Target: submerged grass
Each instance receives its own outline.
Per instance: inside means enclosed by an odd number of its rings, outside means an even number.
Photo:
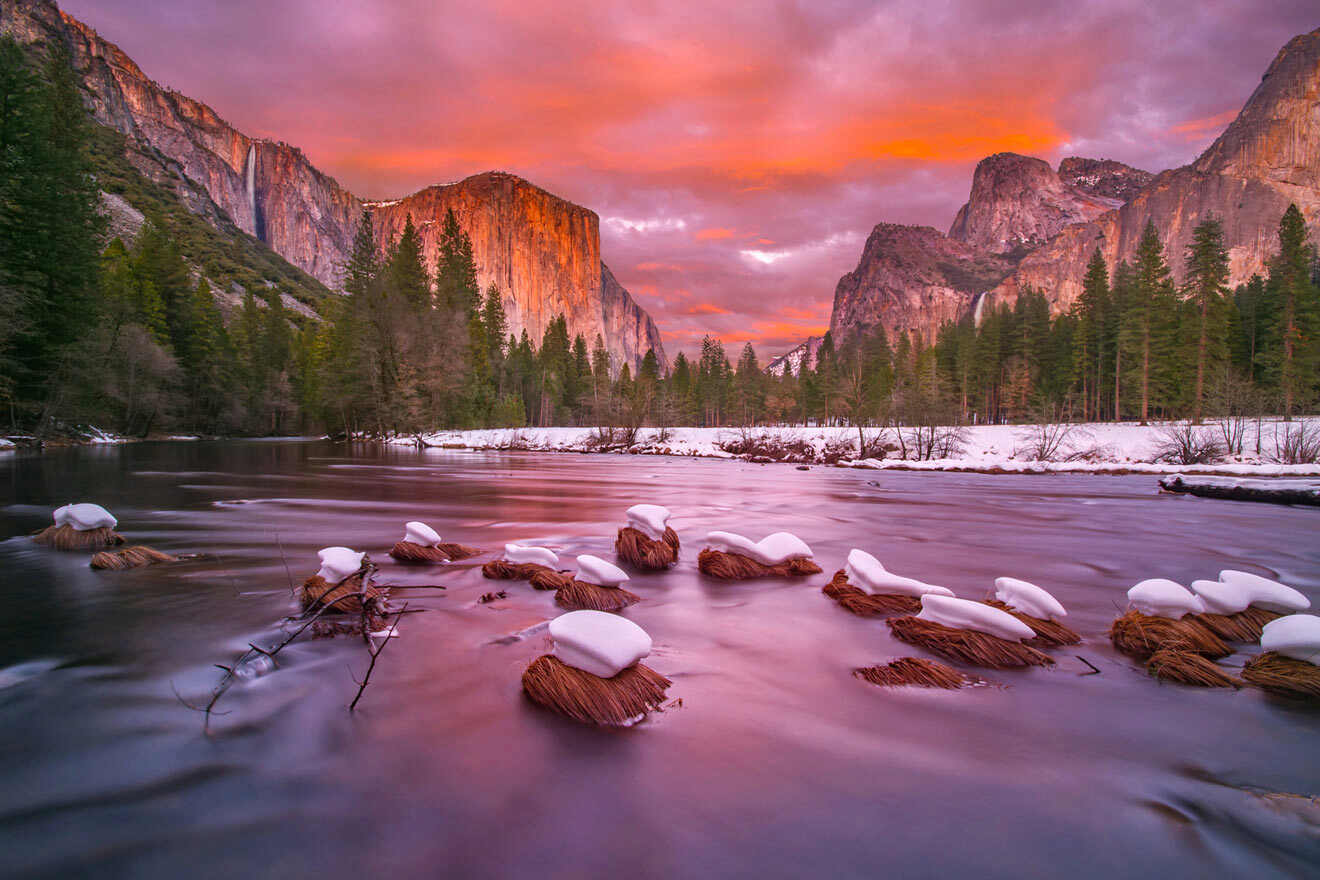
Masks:
[[[620,528],[616,537],[615,550],[620,558],[634,567],[645,570],[665,570],[677,561],[679,553],[679,540],[676,532],[667,526],[661,540],[652,540],[639,530],[631,527]]]
[[[671,681],[643,664],[636,664],[609,678],[602,678],[567,665],[552,655],[543,655],[532,662],[522,676],[522,687],[532,701],[580,723],[604,726],[625,726],[640,720],[650,711],[659,709]]]
[[[796,558],[771,566],[766,565],[743,555],[706,548],[702,550],[698,557],[698,567],[701,572],[711,577],[726,580],[739,580],[773,576],[782,577],[793,577],[820,574],[823,570],[810,559]]]

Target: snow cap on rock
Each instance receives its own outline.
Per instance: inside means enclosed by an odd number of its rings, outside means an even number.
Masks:
[[[1067,613],[1064,607],[1052,594],[1040,587],[1029,582],[1009,577],[1000,577],[995,580],[995,595],[997,599],[1015,610],[1033,617],[1049,620],[1065,617]]]
[[[354,574],[361,568],[365,553],[353,551],[349,548],[336,546],[322,549],[317,553],[322,566],[316,575],[331,583],[337,583]]]
[[[1128,590],[1127,595],[1130,603],[1140,612],[1147,615],[1178,619],[1189,613],[1202,613],[1206,611],[1205,603],[1185,587],[1171,580],[1156,578],[1141,581]]]
[[[1308,610],[1311,606],[1310,600],[1296,589],[1276,581],[1251,573],[1235,570],[1224,570],[1219,573],[1220,582],[1236,585],[1247,592],[1250,597],[1250,604],[1274,611],[1288,613]]]
[[[513,564],[538,564],[553,568],[559,564],[558,556],[552,551],[542,547],[508,543],[504,545],[504,560]]]
[[[1292,614],[1272,620],[1262,628],[1261,647],[1266,651],[1272,651],[1294,659],[1320,665],[1320,617],[1308,614]]]
[[[813,554],[810,547],[796,536],[786,532],[774,533],[756,542],[735,533],[720,531],[713,531],[708,534],[706,540],[707,547],[717,550],[746,556],[766,565],[777,565],[795,558],[811,558]]]
[[[663,506],[643,503],[635,505],[627,509],[626,514],[630,526],[646,535],[650,540],[657,541],[662,539],[671,514],[669,510]]]
[[[427,524],[419,521],[411,521],[406,523],[405,530],[404,542],[417,544],[428,548],[436,546],[442,542],[439,534]]]
[[[117,520],[102,506],[92,503],[79,503],[66,505],[56,509],[53,513],[55,526],[71,525],[75,531],[88,531],[100,528],[114,528],[117,524]]]
[[[582,582],[604,587],[617,587],[629,579],[627,574],[621,569],[611,563],[596,556],[583,554],[577,557],[578,571],[575,577]]]
[[[854,548],[849,552],[845,569],[849,582],[864,591],[874,594],[878,593],[908,595],[917,597],[930,593],[939,595],[952,596],[952,591],[944,587],[929,584],[910,578],[891,573],[871,554],[863,550]]]
[[[978,631],[1011,641],[1033,638],[1036,634],[1031,628],[1006,612],[982,603],[939,594],[926,594],[921,597],[922,609],[917,618],[954,628]]]
[[[549,622],[549,633],[554,643],[554,654],[565,664],[602,678],[610,678],[648,655],[652,647],[652,639],[640,626],[618,615],[594,610],[582,610],[565,613]]]

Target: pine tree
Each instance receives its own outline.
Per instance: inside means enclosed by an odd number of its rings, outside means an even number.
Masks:
[[[1206,375],[1212,365],[1226,361],[1227,318],[1226,299],[1229,271],[1227,251],[1224,246],[1221,223],[1215,219],[1206,219],[1193,230],[1193,242],[1188,246],[1186,258],[1186,298],[1196,315],[1195,380],[1192,414],[1193,423],[1199,424],[1202,420]]]
[[[472,246],[469,236],[460,226],[452,209],[448,209],[443,222],[439,242],[435,275],[437,300],[442,307],[465,314],[480,307],[480,295]]]
[[[393,292],[417,309],[428,308],[431,304],[431,281],[427,271],[423,255],[421,239],[409,213],[406,217],[404,229],[394,244],[390,254],[387,267]]]
[[[1148,422],[1154,379],[1158,372],[1158,360],[1165,355],[1166,331],[1173,303],[1172,286],[1159,235],[1153,223],[1148,220],[1137,250],[1132,288],[1119,331],[1120,343],[1128,353],[1125,359],[1131,369],[1140,395],[1140,420],[1143,425]]]
[[[1311,277],[1311,268],[1315,261],[1315,250],[1308,245],[1305,221],[1295,204],[1291,204],[1280,221],[1278,233],[1280,252],[1271,263],[1267,291],[1273,307],[1272,336],[1276,340],[1269,363],[1283,396],[1284,416],[1290,419],[1298,401],[1315,382],[1314,337],[1320,305],[1320,294]]]
[[[1105,315],[1109,296],[1109,281],[1108,270],[1098,246],[1088,262],[1083,281],[1082,293],[1073,305],[1072,313],[1078,323],[1078,343],[1075,370],[1081,385],[1084,422],[1094,415],[1099,418],[1098,407],[1099,393],[1102,382],[1102,365],[1105,360],[1102,343],[1103,339]]]

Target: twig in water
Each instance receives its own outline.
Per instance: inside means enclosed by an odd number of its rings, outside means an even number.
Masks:
[[[393,637],[397,622],[397,617],[395,622],[391,624],[383,642],[378,646],[369,648],[370,662],[363,679],[359,683],[359,688],[354,698],[348,707],[350,712],[354,711],[368,684],[378,658]],[[398,614],[407,613],[407,602]]]
[[[1101,674],[1101,670],[1100,670],[1088,660],[1080,655],[1075,655],[1076,658],[1089,667],[1091,671],[1088,672],[1078,673],[1079,676],[1088,676],[1094,674]]]

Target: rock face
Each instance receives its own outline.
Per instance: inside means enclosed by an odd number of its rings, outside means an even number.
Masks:
[[[820,347],[823,342],[823,337],[817,336],[811,336],[792,350],[771,360],[765,368],[765,372],[770,375],[781,376],[790,369],[794,376],[800,375],[804,364],[810,369],[814,367]]]
[[[969,201],[959,211],[947,236],[975,248],[996,253],[1019,253],[1036,248],[1072,223],[1088,221],[1121,204],[1118,200],[1092,195],[1067,185],[1044,160],[1011,153],[999,153],[981,160],[975,169]]]
[[[1150,172],[1135,168],[1111,159],[1093,159],[1078,157],[1066,157],[1061,162],[1057,173],[1063,183],[1086,194],[1125,203],[1132,200],[1136,193],[1150,182],[1155,175]]]
[[[978,294],[994,287],[1011,272],[1015,263],[1008,257],[992,252],[979,250],[945,236],[932,228],[880,223],[869,236],[857,268],[840,279],[835,292],[830,330],[837,345],[852,336],[883,326],[891,335],[906,331],[929,342],[942,322],[960,319],[972,306]]]
[[[218,226],[227,220],[262,241],[293,264],[335,289],[365,202],[311,165],[301,150],[287,144],[252,138],[238,131],[206,105],[157,85],[123,52],[47,0],[0,0],[0,29],[26,44],[63,40],[70,47],[95,119],[151,149],[160,167],[140,168],[155,181],[168,183],[193,210]],[[508,174],[482,174],[448,186],[431,187],[401,200],[380,204],[375,212],[378,234],[400,231],[409,212],[422,232],[428,258],[434,258],[435,240],[446,209],[452,208],[471,237],[481,284],[497,283],[504,292],[512,333],[527,331],[538,344],[549,319],[563,311],[570,335],[583,334],[590,343],[599,332],[617,365],[636,364],[653,347],[663,366],[668,366],[655,324],[604,268],[600,258],[597,215]]]

